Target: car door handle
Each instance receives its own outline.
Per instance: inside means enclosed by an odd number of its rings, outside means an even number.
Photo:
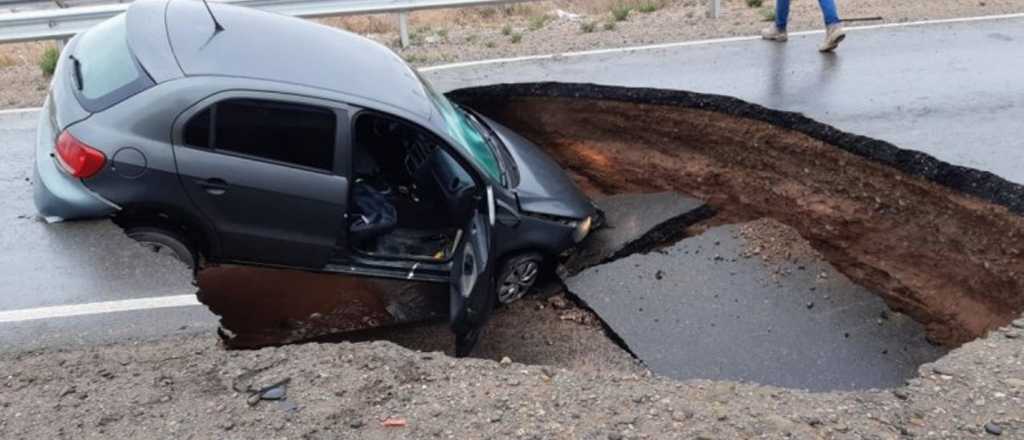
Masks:
[[[210,179],[200,180],[196,182],[201,187],[208,193],[212,195],[221,195],[225,193],[227,188],[227,182],[222,179],[218,178],[208,178]]]

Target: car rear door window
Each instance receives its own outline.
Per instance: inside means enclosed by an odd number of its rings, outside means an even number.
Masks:
[[[231,99],[219,102],[195,115],[187,123],[184,130],[184,143],[191,146],[217,149],[221,151],[328,171],[333,169],[336,138],[337,118],[332,110],[315,106],[254,99]]]

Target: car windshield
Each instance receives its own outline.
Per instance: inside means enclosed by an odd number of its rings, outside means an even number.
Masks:
[[[495,153],[481,129],[471,116],[454,104],[443,95],[435,91],[426,80],[420,77],[421,82],[428,95],[444,118],[445,124],[450,135],[456,140],[457,146],[463,150],[476,164],[497,181],[504,183],[502,170]]]

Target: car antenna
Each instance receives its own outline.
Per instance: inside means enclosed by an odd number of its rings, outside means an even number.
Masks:
[[[214,24],[215,31],[214,34],[224,30],[223,26],[219,22],[216,18],[211,9],[207,1],[208,0],[202,0],[203,3]]]

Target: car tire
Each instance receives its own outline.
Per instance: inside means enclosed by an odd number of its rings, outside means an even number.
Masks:
[[[179,234],[165,229],[153,227],[134,227],[126,230],[126,235],[144,246],[158,253],[168,251],[190,269],[194,268],[197,260],[196,254],[185,239]]]
[[[499,303],[507,305],[520,299],[531,289],[540,276],[543,258],[539,253],[529,252],[506,259],[498,275],[496,292]]]

